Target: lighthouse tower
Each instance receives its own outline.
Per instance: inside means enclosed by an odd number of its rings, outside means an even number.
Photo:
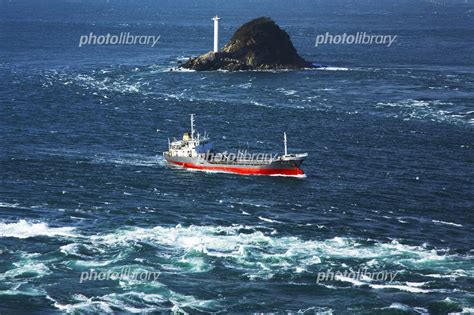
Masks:
[[[217,53],[219,49],[218,46],[218,20],[220,19],[217,15],[211,19],[214,21],[214,44],[213,51]]]

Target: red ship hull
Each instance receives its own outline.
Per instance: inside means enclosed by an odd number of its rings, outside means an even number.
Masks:
[[[168,161],[175,165],[185,168],[206,171],[227,172],[244,175],[267,175],[269,176],[273,175],[296,176],[300,176],[304,175],[304,171],[298,167],[286,168],[272,168],[250,167],[240,167],[224,166],[198,165],[189,162],[185,162],[173,161],[172,160]]]

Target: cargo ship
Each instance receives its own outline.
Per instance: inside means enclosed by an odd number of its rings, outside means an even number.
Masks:
[[[221,153],[214,151],[209,136],[205,133],[202,135],[196,132],[194,124],[194,114],[191,114],[191,127],[190,132],[184,132],[181,140],[175,139],[172,140],[168,139],[168,151],[163,152],[163,156],[168,163],[172,165],[188,169],[198,170],[212,172],[222,172],[246,175],[293,176],[304,176],[305,172],[301,169],[301,165],[308,155],[307,153],[293,154],[288,154],[286,133],[283,133],[284,145],[284,155],[263,153],[251,154],[245,150],[245,152],[239,151],[235,154],[226,152]]]

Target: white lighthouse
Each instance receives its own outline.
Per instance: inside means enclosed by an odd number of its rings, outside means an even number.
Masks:
[[[218,20],[220,19],[217,15],[211,19],[214,21],[214,47],[213,51],[217,53],[219,49],[218,46]]]

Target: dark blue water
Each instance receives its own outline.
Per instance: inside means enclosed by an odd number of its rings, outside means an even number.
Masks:
[[[472,4],[436,4],[425,1],[251,1],[179,1],[0,1],[0,174],[0,313],[103,312],[243,312],[372,313],[376,314],[474,312],[474,268],[474,185],[474,25]],[[270,16],[289,33],[300,54],[310,61],[331,65],[330,69],[283,72],[170,72],[180,60],[212,49],[212,15],[221,15],[221,42],[227,41],[238,26],[256,16]],[[282,152],[282,131],[288,132],[291,152],[309,152],[304,179],[213,174],[167,168],[161,154],[167,147],[167,139],[187,130],[190,113],[196,113],[198,129],[209,132],[216,146],[224,150],[244,146],[264,152]],[[337,34],[363,32],[398,35],[393,47],[334,45],[314,47],[315,37],[326,32]],[[78,46],[80,35],[99,34],[127,32],[162,36],[158,46]],[[160,272],[157,282],[130,279],[79,282],[83,272],[119,272],[125,268],[138,272]],[[374,272],[397,272],[394,281],[339,278],[317,283],[318,273],[365,269]]]

